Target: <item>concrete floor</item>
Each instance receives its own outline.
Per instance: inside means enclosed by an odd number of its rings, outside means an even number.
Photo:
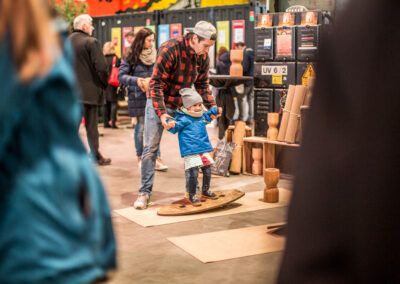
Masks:
[[[275,208],[238,214],[159,226],[145,228],[118,215],[113,212],[113,220],[118,246],[118,271],[110,283],[213,283],[274,283],[282,253],[272,253],[246,257],[206,264],[202,263],[167,240],[168,237],[179,236],[240,228],[284,221],[287,208]],[[112,165],[98,168],[104,182],[111,206],[113,210],[131,206],[136,197],[140,180],[138,171],[133,142],[133,129],[128,129],[124,126],[119,129],[105,129],[99,127],[100,133],[104,134],[100,139],[100,148],[104,156],[112,158]],[[183,161],[180,157],[177,137],[165,131],[161,145],[161,155],[164,161],[169,167],[168,172],[157,172],[154,185],[153,201],[159,203],[169,203],[170,199],[183,195],[185,186],[184,179]],[[237,188],[247,192],[261,190],[265,187],[261,177],[240,175],[232,175],[228,177],[212,178],[212,188]],[[214,146],[217,141],[217,128],[209,128],[209,135]],[[290,188],[290,181],[281,180],[279,187]],[[84,138],[84,132],[81,128],[81,132]]]

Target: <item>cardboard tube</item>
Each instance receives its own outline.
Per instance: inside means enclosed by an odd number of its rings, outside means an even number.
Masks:
[[[304,101],[305,96],[308,88],[302,85],[297,85],[295,89],[295,93],[294,98],[292,102],[291,109],[289,116],[289,120],[285,136],[285,142],[289,143],[293,143],[295,142],[296,134],[298,128],[300,117],[300,107]]]
[[[289,87],[285,104],[285,106],[283,109],[283,113],[280,128],[278,134],[277,140],[280,141],[284,141],[285,137],[285,135],[289,119],[289,112],[290,112],[293,99],[295,90],[295,86],[293,85],[289,85]]]
[[[230,172],[239,174],[241,172],[242,158],[243,139],[245,135],[246,130],[246,126],[245,122],[241,121],[237,121],[235,127],[232,138],[232,140],[235,145],[235,147],[232,153],[232,157],[230,169]]]

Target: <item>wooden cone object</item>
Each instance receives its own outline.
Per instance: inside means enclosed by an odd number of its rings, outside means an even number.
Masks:
[[[235,125],[235,127],[232,138],[232,142],[236,145],[232,153],[232,157],[230,169],[230,172],[239,174],[241,172],[242,158],[243,139],[245,135],[246,127],[246,126],[245,122],[241,121],[237,121]]]
[[[264,181],[266,186],[264,190],[264,194],[263,201],[269,203],[275,203],[279,202],[279,191],[277,187],[277,185],[279,181],[280,173],[279,169],[275,168],[268,168],[264,170]]]
[[[304,102],[304,105],[309,106],[310,106],[311,101],[313,93],[313,90],[315,82],[315,77],[311,77],[308,79],[307,92]]]
[[[300,107],[304,101],[305,96],[308,88],[302,85],[297,85],[295,91],[294,99],[293,99],[290,112],[288,125],[286,130],[285,137],[284,141],[288,143],[294,143],[295,141],[296,135],[298,128],[300,117]]]
[[[267,135],[267,139],[272,141],[276,141],[277,139],[278,133],[278,129],[277,127],[279,123],[279,113],[273,113],[271,112],[267,114],[267,120],[268,126]]]
[[[232,76],[243,76],[243,68],[242,64],[243,58],[243,50],[231,50],[230,53],[230,59],[232,63],[231,62],[230,70],[229,74]]]
[[[253,160],[252,169],[252,174],[257,175],[261,175],[262,173],[262,155],[263,153],[261,148],[252,148],[252,156]]]
[[[284,141],[287,127],[289,120],[289,115],[291,108],[292,102],[294,97],[295,89],[295,85],[289,85],[289,87],[286,100],[285,105],[283,109],[283,113],[280,128],[278,134],[277,140],[280,141]]]

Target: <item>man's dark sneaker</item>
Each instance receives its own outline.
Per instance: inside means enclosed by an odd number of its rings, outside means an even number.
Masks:
[[[202,193],[202,197],[204,197],[210,199],[218,199],[217,195],[210,190],[206,190],[208,191],[203,191]]]
[[[96,161],[99,166],[103,166],[110,165],[111,163],[111,159],[107,158],[104,158],[100,153],[96,155]]]
[[[197,196],[196,194],[191,195],[190,193],[189,195],[189,199],[190,203],[194,206],[201,206],[201,201]]]
[[[104,128],[111,128],[111,125],[109,124],[104,124]]]

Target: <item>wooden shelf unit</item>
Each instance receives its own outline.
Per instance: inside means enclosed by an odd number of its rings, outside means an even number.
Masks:
[[[263,169],[268,168],[275,168],[275,146],[277,145],[281,146],[294,147],[300,147],[300,144],[291,144],[283,142],[277,141],[271,141],[264,137],[250,136],[252,137],[244,137],[243,142],[243,174],[252,174],[251,170],[253,161],[252,156],[252,148],[255,147],[255,144],[261,144],[263,151]]]

